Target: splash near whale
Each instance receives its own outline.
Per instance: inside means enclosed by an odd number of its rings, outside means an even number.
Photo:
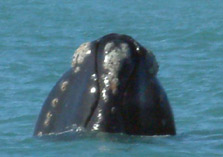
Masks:
[[[147,50],[130,36],[117,34],[109,34],[97,40],[83,44],[78,48],[74,54],[71,68],[63,75],[52,89],[44,103],[35,127],[34,135],[39,136],[62,132],[76,128],[81,128],[90,131],[99,131],[113,133],[122,133],[134,135],[175,135],[176,133],[174,118],[167,96],[163,88],[156,75],[158,71],[158,64],[154,55],[151,51]]]

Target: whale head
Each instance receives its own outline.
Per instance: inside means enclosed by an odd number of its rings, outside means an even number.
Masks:
[[[42,135],[62,132],[71,129],[81,128],[90,131],[100,131],[114,133],[122,133],[138,135],[172,135],[176,134],[173,114],[166,94],[156,76],[158,69],[158,64],[154,55],[151,51],[147,50],[132,38],[126,35],[113,34],[109,34],[97,40],[83,44],[75,51],[72,62],[72,66],[59,80],[51,91],[44,104],[41,111],[35,128],[34,135]]]

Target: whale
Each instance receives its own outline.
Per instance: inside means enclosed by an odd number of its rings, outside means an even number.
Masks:
[[[130,36],[121,34],[111,33],[91,42],[87,42],[80,45],[74,53],[70,68],[64,73],[54,86],[45,101],[39,114],[35,127],[33,135],[39,136],[62,133],[68,131],[78,131],[82,130],[92,132],[121,133],[131,135],[144,135],[148,136],[161,135],[176,135],[176,130],[173,112],[166,93],[157,76],[159,68],[156,58],[152,51],[147,49]]]

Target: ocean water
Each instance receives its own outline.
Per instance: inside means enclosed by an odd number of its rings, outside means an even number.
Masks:
[[[155,1],[132,0],[126,1],[100,1],[48,0],[44,1],[34,0],[27,1],[23,0],[0,0],[0,156],[120,156],[219,156],[223,156],[223,52],[223,2],[215,0],[194,0],[181,1],[175,0],[163,1],[159,0]],[[147,48],[153,51],[160,65],[158,76],[167,92],[175,117],[177,136],[158,137],[132,136],[102,133],[92,134],[78,134],[74,136],[65,135],[42,138],[33,138],[32,136],[35,124],[42,105],[53,86],[63,73],[69,68],[74,50],[83,42],[91,41],[111,32],[126,34],[130,35]]]

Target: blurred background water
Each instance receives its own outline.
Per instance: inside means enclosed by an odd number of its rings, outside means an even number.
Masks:
[[[176,0],[163,1],[159,0],[155,1],[132,0],[108,1],[97,0],[93,1],[55,0],[48,0],[44,1],[34,0],[27,1],[23,0],[0,0],[0,142],[0,156],[122,156],[223,156],[223,69],[223,2],[215,0],[180,1]],[[155,137],[116,135],[109,135],[101,133],[94,135],[80,135],[72,140],[37,139],[32,137],[34,126],[44,100],[55,83],[64,72],[69,68],[74,50],[83,42],[91,41],[111,32],[126,34],[130,35],[147,48],[153,51],[160,65],[158,76],[167,92],[174,113],[177,130],[177,136],[171,137]]]

